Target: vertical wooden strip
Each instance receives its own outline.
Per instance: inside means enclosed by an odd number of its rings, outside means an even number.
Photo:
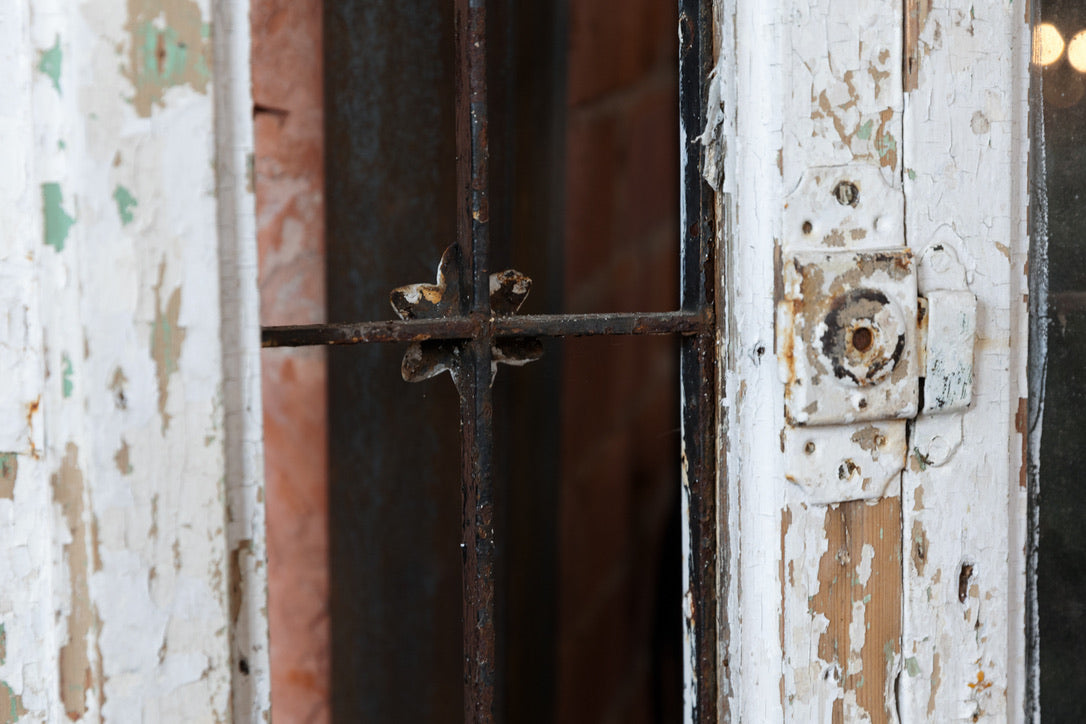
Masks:
[[[910,431],[910,461],[904,478],[903,507],[906,559],[901,708],[903,720],[1021,720],[1024,694],[1024,503],[1022,442],[1027,430],[1017,419],[1025,401],[1027,204],[1026,171],[1029,38],[1022,6],[986,0],[963,8],[952,3],[911,0],[907,16],[916,18],[914,77],[906,95],[904,188],[906,193],[908,242],[917,254],[936,241],[952,247],[978,300],[977,343],[974,352],[974,401],[965,414],[919,419]]]
[[[235,721],[257,721],[270,716],[270,674],[267,599],[267,550],[265,532],[263,432],[260,367],[260,315],[253,168],[253,102],[251,92],[249,2],[217,0],[212,4],[215,139],[216,211],[221,312],[223,438],[226,497],[226,543],[228,555],[232,713]]]
[[[798,721],[892,721],[894,716],[893,683],[897,673],[901,610],[900,514],[899,485],[890,484],[886,497],[871,504],[856,500],[828,506],[808,504],[801,489],[785,484],[792,521],[781,552],[788,574],[783,591],[785,717]],[[809,167],[828,165],[867,165],[881,170],[884,179],[895,191],[890,202],[900,206],[902,9],[900,2],[868,8],[846,3],[816,2],[794,9],[785,54],[789,76],[781,160],[784,193],[793,190]],[[782,243],[785,256],[790,252],[789,231],[784,229]]]
[[[727,653],[734,671],[730,697],[733,716],[751,721],[893,720],[893,687],[900,664],[898,637],[901,617],[900,504],[897,484],[881,501],[815,505],[799,487],[785,480],[782,456],[783,396],[774,351],[774,291],[780,289],[780,262],[789,242],[782,224],[786,198],[811,166],[863,165],[876,169],[891,189],[890,199],[900,213],[903,5],[829,2],[761,3],[745,0],[721,0],[716,7],[722,50],[717,69],[720,131],[707,127],[712,160],[723,158],[718,190],[725,216],[718,226],[723,238],[726,346],[723,352],[728,438],[726,468],[731,548],[729,564],[737,571],[728,593],[731,639]]]

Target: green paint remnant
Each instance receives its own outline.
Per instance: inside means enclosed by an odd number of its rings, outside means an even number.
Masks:
[[[909,676],[914,677],[919,676],[921,672],[920,667],[915,657],[908,657],[905,662],[905,669]]]
[[[64,140],[58,140],[57,145],[59,150],[65,150],[66,148],[66,144]]]
[[[885,642],[887,643],[884,646],[884,655],[886,662],[888,666],[892,665],[894,657],[895,652],[894,651],[893,640]]]
[[[914,456],[916,460],[921,472],[925,471],[928,466],[932,463],[929,458],[921,453],[918,448],[914,447]]]
[[[6,660],[6,633],[4,625],[0,623],[0,665],[4,664]]]
[[[73,373],[73,368],[72,363],[67,354],[62,354],[62,394],[64,398],[70,398],[74,389],[74,384],[72,379]]]
[[[38,70],[48,76],[51,80],[58,94],[61,92],[60,82],[60,78],[62,63],[62,52],[60,46],[59,36],[57,36],[53,47],[47,50],[41,51]]]
[[[895,138],[888,132],[883,132],[881,128],[875,139],[874,145],[879,157],[881,166],[893,168],[896,167],[897,159],[897,143]]]
[[[13,689],[6,682],[0,681],[0,724],[14,724],[18,721],[20,717],[24,716],[27,712],[23,705],[21,696],[15,694]]]
[[[868,120],[857,129],[855,136],[862,140],[868,140],[871,136],[873,128],[873,120]]]
[[[862,688],[864,684],[864,676],[861,674],[860,678],[856,686],[857,689],[862,689]]]
[[[255,169],[255,157],[253,152],[249,152],[246,156],[246,191],[250,193],[254,193]]]
[[[123,225],[127,225],[133,221],[134,217],[131,208],[138,205],[137,200],[125,186],[118,185],[113,193],[113,197],[117,205],[119,215]]]
[[[57,252],[63,251],[69,229],[75,223],[75,219],[67,214],[62,207],[63,199],[59,183],[49,182],[42,184],[43,209],[44,217],[44,244],[54,247]]]
[[[18,467],[16,453],[4,453],[0,455],[0,498],[4,498],[9,500],[13,500],[14,488]],[[3,664],[3,626],[0,624],[0,664]]]
[[[178,362],[186,332],[178,323],[181,299],[181,288],[174,288],[164,306],[162,300],[165,269],[165,261],[160,264],[158,284],[154,288],[156,313],[151,332],[150,351],[156,367],[159,392],[158,399],[158,407],[162,421],[162,433],[166,432],[170,418],[166,411],[170,376],[178,370]]]
[[[199,5],[193,0],[127,0],[129,23],[125,26],[131,36],[128,64],[122,71],[133,85],[134,95],[129,99],[140,116],[149,117],[153,105],[164,106],[164,95],[167,88],[186,85],[200,93],[206,93],[210,76],[212,46],[210,25],[203,21]]]
[[[913,169],[909,168],[911,169],[907,169],[907,173],[910,180],[914,180],[915,181],[917,176],[916,172]]]

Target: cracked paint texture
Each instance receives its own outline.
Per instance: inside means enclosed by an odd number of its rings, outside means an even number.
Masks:
[[[1014,422],[1025,387],[1026,318],[1025,293],[1027,150],[1026,96],[1029,43],[1020,5],[988,1],[961,7],[922,0],[873,4],[808,0],[799,3],[717,0],[714,13],[722,46],[709,98],[714,114],[706,153],[723,165],[707,179],[719,192],[723,303],[721,367],[725,369],[722,407],[728,518],[723,524],[732,543],[723,584],[730,633],[727,708],[735,721],[1005,721],[1021,713],[1025,686],[1023,637],[1025,500],[1020,483],[1022,447]],[[756,351],[774,339],[774,300],[766,291],[780,288],[775,246],[786,252],[785,201],[811,166],[872,166],[902,199],[905,224],[899,244],[922,252],[943,224],[962,237],[957,253],[979,305],[973,407],[928,433],[963,442],[948,459],[910,457],[887,496],[873,504],[815,505],[781,478],[783,394],[775,365],[764,364]]]
[[[177,722],[258,721],[267,710],[267,638],[260,619],[263,512],[260,468],[247,461],[260,455],[259,402],[251,397],[259,343],[256,322],[224,327],[255,295],[255,264],[244,266],[246,244],[253,247],[251,197],[244,192],[244,159],[251,150],[245,3],[214,4],[224,29],[217,39],[211,35],[212,2],[11,0],[4,7],[0,35],[0,124],[5,129],[0,164],[0,226],[13,240],[0,251],[0,367],[5,405],[20,412],[0,424],[0,722],[129,721]],[[233,538],[251,540],[233,585],[226,574]],[[243,676],[233,664],[233,651],[244,652],[251,669]],[[236,620],[231,619],[232,586],[244,594]],[[228,469],[227,460],[240,456],[247,464]]]

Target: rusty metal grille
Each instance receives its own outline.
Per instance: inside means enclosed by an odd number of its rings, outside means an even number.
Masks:
[[[490,251],[487,74],[487,0],[454,0],[456,46],[455,91],[457,167],[457,242],[444,253],[436,284],[415,284],[393,290],[390,298],[400,319],[263,328],[263,347],[389,343],[409,343],[401,370],[406,381],[418,381],[449,370],[460,398],[462,530],[464,721],[501,721],[495,614],[495,567],[501,544],[494,534],[495,477],[492,381],[498,364],[524,364],[541,355],[541,338],[610,335],[680,335],[682,467],[690,529],[688,631],[692,643],[695,722],[717,721],[718,647],[716,457],[716,341],[714,213],[712,190],[703,182],[701,144],[695,137],[705,125],[705,87],[712,60],[711,1],[679,0],[680,116],[688,140],[682,149],[681,284],[680,310],[642,313],[516,315],[532,280],[513,270],[492,274],[489,270]]]

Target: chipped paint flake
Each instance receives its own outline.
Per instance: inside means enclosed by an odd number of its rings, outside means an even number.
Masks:
[[[129,56],[125,74],[132,84],[134,95],[129,99],[138,114],[144,117],[150,116],[153,105],[164,107],[166,89],[179,86],[187,86],[199,93],[207,93],[210,77],[211,57],[210,26],[203,19],[199,5],[191,0],[128,0]]]
[[[167,410],[170,376],[177,372],[182,346],[186,333],[185,329],[178,324],[181,301],[181,288],[174,288],[164,306],[162,299],[162,289],[166,268],[164,260],[159,268],[159,280],[154,289],[156,314],[152,327],[150,343],[150,353],[155,363],[158,388],[158,407],[164,434],[169,425],[170,417]]]
[[[116,452],[114,456],[114,460],[117,470],[123,475],[130,475],[133,471],[133,467],[130,461],[130,453],[128,443],[122,438],[120,447]]]
[[[41,52],[38,66],[38,70],[50,78],[54,87],[58,94],[61,92],[60,80],[62,65],[62,51],[60,45],[60,39],[58,35],[52,47]]]
[[[2,453],[0,456],[0,498],[13,500],[15,485],[18,469],[18,461],[17,456],[13,453]],[[3,664],[3,625],[0,623],[0,664]]]
[[[0,724],[16,724],[22,716],[26,715],[27,711],[23,704],[21,696],[16,694],[9,684],[0,680]]]
[[[59,469],[52,479],[53,492],[73,539],[65,548],[71,593],[70,608],[67,617],[68,637],[59,654],[61,698],[67,715],[74,721],[88,712],[87,695],[96,693],[95,674],[90,663],[88,635],[97,625],[88,583],[90,555],[88,549],[88,538],[85,520],[84,477],[79,465],[79,449],[74,443],[68,443]]]
[[[53,182],[42,183],[41,188],[42,192],[44,223],[44,243],[59,252],[64,250],[65,243],[70,227],[76,222],[64,209],[62,192],[59,183]]]
[[[72,361],[66,353],[61,357],[61,376],[62,394],[63,398],[70,398],[74,392],[73,371]]]
[[[134,217],[132,211],[133,207],[137,206],[138,202],[128,189],[121,185],[117,185],[113,193],[113,197],[116,203],[119,216],[123,225],[128,225],[133,221]]]

